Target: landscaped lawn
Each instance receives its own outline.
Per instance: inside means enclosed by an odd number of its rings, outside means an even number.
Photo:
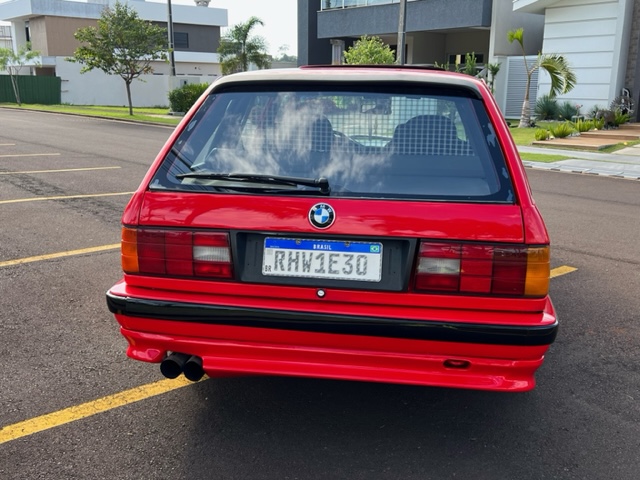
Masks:
[[[0,104],[4,106],[27,109],[63,113],[104,117],[118,119],[122,119],[147,122],[161,123],[169,125],[177,125],[182,118],[178,116],[166,118],[169,112],[169,107],[146,108],[138,107],[133,108],[133,116],[129,115],[129,109],[125,106],[120,107],[112,106],[102,106],[60,105],[53,105],[23,104],[19,106],[16,104],[6,104]]]

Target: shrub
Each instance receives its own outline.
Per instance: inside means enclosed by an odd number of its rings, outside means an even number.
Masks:
[[[560,118],[566,120],[570,120],[578,114],[578,108],[572,103],[567,101],[561,104],[558,109],[558,114]]]
[[[597,115],[599,111],[604,110],[605,110],[602,106],[598,105],[594,105],[589,111],[588,116],[592,118],[593,119],[597,118],[598,115]]]
[[[570,122],[564,122],[550,127],[551,134],[556,138],[564,138],[570,136],[574,131],[574,130]]]
[[[594,117],[591,121],[592,121],[595,129],[600,130],[604,128],[605,124],[605,119],[602,117],[598,118]]]
[[[587,132],[593,129],[594,127],[595,129],[593,120],[583,120],[579,118],[576,122],[571,122],[571,123],[573,127],[576,131],[581,133],[583,132]]]
[[[558,115],[558,104],[556,99],[552,98],[548,95],[543,95],[537,100],[534,108],[534,112],[538,120],[555,120]]]
[[[540,128],[537,128],[534,133],[534,137],[536,141],[541,141],[548,140],[550,135],[548,130]]]
[[[209,86],[209,85],[205,83],[199,84],[186,84],[169,92],[169,99],[171,111],[181,113],[186,113]]]
[[[617,127],[629,121],[631,116],[629,113],[622,113],[621,111],[617,110],[616,109],[613,124]]]

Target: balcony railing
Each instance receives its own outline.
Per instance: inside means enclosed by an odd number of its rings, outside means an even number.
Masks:
[[[340,9],[355,7],[359,7],[379,5],[388,4],[399,3],[401,0],[323,0],[321,3],[321,11]],[[406,0],[409,1],[418,1],[416,0]]]

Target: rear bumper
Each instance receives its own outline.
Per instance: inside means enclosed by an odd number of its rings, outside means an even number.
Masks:
[[[131,358],[151,362],[160,362],[169,350],[202,357],[204,371],[210,376],[250,374],[283,375],[412,384],[491,390],[524,391],[535,387],[534,373],[543,362],[544,354],[556,336],[558,325],[550,302],[546,318],[554,318],[553,322],[545,325],[525,326],[437,322],[369,317],[243,308],[145,299],[122,296],[109,292],[106,297],[109,308],[120,324],[122,333],[129,342],[128,354]]]

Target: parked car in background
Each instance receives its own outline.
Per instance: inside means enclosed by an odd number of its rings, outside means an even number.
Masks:
[[[549,239],[510,133],[486,85],[469,76],[429,68],[341,66],[257,71],[226,76],[215,82],[186,116],[157,157],[122,216],[122,279],[107,292],[107,301],[129,343],[127,354],[134,359],[161,364],[161,372],[172,378],[184,373],[189,379],[246,374],[281,375],[523,392],[535,387],[534,375],[556,335],[558,323],[549,295],[550,259]]]

